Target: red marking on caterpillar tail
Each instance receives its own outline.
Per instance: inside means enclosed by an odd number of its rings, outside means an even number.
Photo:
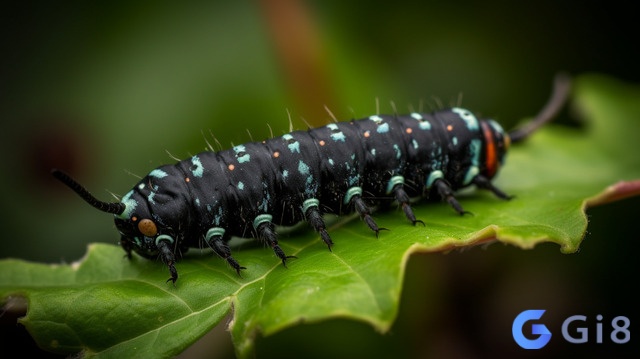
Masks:
[[[481,122],[481,126],[483,131],[483,135],[485,140],[485,158],[486,176],[492,178],[496,173],[499,167],[499,162],[497,158],[497,154],[495,141],[490,125],[486,122]]]

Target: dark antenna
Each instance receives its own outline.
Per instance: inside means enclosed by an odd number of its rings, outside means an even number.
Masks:
[[[125,209],[125,205],[117,202],[113,203],[104,202],[97,199],[81,185],[64,172],[58,169],[53,169],[51,172],[54,177],[66,185],[74,191],[89,204],[95,208],[101,211],[114,214],[122,214]]]
[[[508,133],[512,143],[521,142],[543,125],[551,120],[556,116],[567,100],[571,86],[571,81],[570,76],[564,73],[561,73],[555,76],[553,91],[551,96],[547,103],[535,118],[530,122]]]

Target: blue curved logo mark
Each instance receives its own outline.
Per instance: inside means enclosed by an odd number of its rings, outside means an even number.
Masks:
[[[518,315],[515,319],[512,326],[512,334],[514,339],[518,345],[525,349],[539,349],[545,346],[551,339],[551,333],[544,324],[531,324],[531,333],[538,336],[536,339],[529,339],[524,336],[523,331],[523,327],[527,321],[540,319],[545,312],[545,310],[525,310]]]

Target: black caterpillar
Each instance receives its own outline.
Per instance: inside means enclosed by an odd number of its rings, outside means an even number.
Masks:
[[[371,208],[363,198],[391,198],[396,200],[411,224],[424,223],[415,217],[410,205],[410,199],[436,192],[460,214],[466,213],[454,196],[455,190],[472,185],[491,191],[499,198],[506,199],[510,197],[490,183],[502,164],[510,143],[519,142],[554,116],[561,106],[568,92],[568,80],[562,76],[556,83],[555,91],[545,109],[526,127],[507,133],[493,120],[479,120],[469,111],[459,108],[404,115],[374,115],[364,119],[335,123],[306,131],[296,131],[261,142],[251,142],[218,152],[204,152],[172,165],[165,165],[153,170],[117,203],[100,202],[82,186],[62,171],[54,169],[53,174],[95,208],[115,215],[115,224],[121,235],[120,243],[130,259],[132,250],[147,258],[161,258],[169,269],[173,284],[177,280],[176,253],[186,252],[190,247],[202,247],[203,240],[239,274],[243,267],[232,257],[228,243],[232,236],[259,237],[270,245],[285,267],[288,257],[278,245],[274,225],[290,226],[305,219],[316,231],[330,250],[333,243],[323,221],[323,212],[341,214],[355,210],[376,235],[382,230],[371,217]]]

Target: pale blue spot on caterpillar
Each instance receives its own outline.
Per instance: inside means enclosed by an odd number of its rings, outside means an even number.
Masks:
[[[202,177],[204,172],[204,168],[198,156],[197,155],[192,157],[191,161],[193,165],[192,169],[191,170],[194,176],[197,177]]]
[[[137,201],[131,198],[135,191],[131,190],[123,197],[121,201],[125,206],[125,210],[119,215],[114,215],[117,217],[123,219],[127,219],[131,217],[131,215],[135,209],[137,207],[138,203]]]
[[[400,149],[398,145],[396,144],[394,144],[393,147],[396,153],[396,159],[400,159],[402,154]]]
[[[250,154],[246,152],[246,149],[244,145],[238,145],[233,148],[233,149],[236,154],[237,159],[239,163],[243,163],[251,161],[250,160]]]
[[[470,184],[477,175],[480,174],[480,169],[478,168],[480,161],[480,151],[482,151],[482,141],[476,138],[477,139],[473,139],[469,145],[469,154],[471,157],[471,165],[467,171],[464,177],[462,184],[466,186],[466,185]]]
[[[215,216],[214,217],[213,224],[216,225],[220,225],[221,221],[222,221],[223,215],[224,212],[222,207],[218,207],[218,210]]]
[[[379,125],[379,124],[383,123],[384,120],[379,116],[377,115],[373,115],[369,117],[369,119]]]
[[[451,111],[459,115],[461,119],[463,119],[465,122],[468,129],[474,131],[479,129],[479,123],[476,117],[469,111],[465,109],[455,107],[457,108],[452,108]]]
[[[358,183],[360,179],[360,176],[358,175],[353,175],[355,176],[350,176],[347,183],[351,186],[352,186]]]
[[[300,153],[299,141],[295,140],[294,137],[290,134],[286,134],[282,136],[285,140],[287,143],[287,147],[289,148],[290,152],[294,153],[295,152]]]
[[[329,128],[332,132],[330,136],[335,141],[345,142],[345,136],[339,129],[338,125],[334,123],[330,123],[325,127]]]
[[[389,124],[387,123],[386,123],[379,125],[377,128],[377,132],[380,133],[387,133],[389,130]]]
[[[258,209],[265,212],[268,211],[268,205],[270,201],[269,197],[267,196],[262,199],[262,201],[258,207]]]
[[[419,121],[419,125],[420,129],[425,130],[429,130],[431,129],[431,125],[430,122],[424,120],[423,116],[421,114],[417,113],[411,113],[410,116],[414,119],[418,121]]]
[[[169,175],[164,171],[159,169],[153,169],[149,174],[149,176],[157,178],[161,178],[160,179],[165,177]]]
[[[313,176],[311,175],[309,166],[301,160],[300,159],[298,166],[298,171],[303,175],[307,176],[306,178],[306,182],[305,193],[309,194],[313,194],[314,193],[317,186],[313,186],[314,180]]]
[[[423,120],[423,116],[421,114],[417,113],[413,112],[415,113],[411,113],[410,116],[415,119],[419,121],[422,121]]]
[[[470,141],[469,149],[471,157],[471,161],[472,165],[478,167],[479,165],[479,160],[482,144],[481,140],[479,139],[474,139]]]
[[[269,193],[269,186],[266,182],[262,182],[262,187],[264,191],[264,197],[262,198],[262,202],[258,207],[258,209],[266,213],[269,209],[269,203],[271,203],[271,196]]]
[[[370,120],[374,122],[378,125],[376,131],[379,133],[387,133],[389,130],[389,124],[384,122],[384,119],[379,116],[375,115],[369,117]]]
[[[298,166],[298,170],[300,173],[304,175],[308,175],[309,173],[309,166],[305,164],[302,160],[300,160]]]

